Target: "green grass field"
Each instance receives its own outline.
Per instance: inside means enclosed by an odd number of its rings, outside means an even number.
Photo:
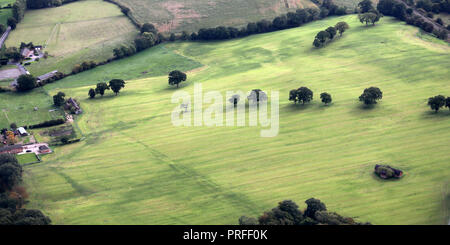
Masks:
[[[19,46],[21,42],[32,42],[36,45],[48,45],[45,50],[49,52],[49,58],[40,60],[26,68],[34,75],[40,75],[56,69],[65,73],[69,73],[75,65],[90,60],[99,61],[103,61],[114,56],[111,50],[123,43],[130,43],[136,35],[137,31],[135,27],[127,17],[123,15],[117,6],[100,0],[86,0],[63,5],[62,7],[33,10],[27,11],[25,17],[22,22],[17,25],[17,29],[12,32],[6,41],[6,46]]]
[[[61,111],[48,111],[54,109],[52,98],[41,88],[37,88],[31,92],[21,93],[16,93],[10,92],[4,93],[0,93],[0,128],[9,128],[10,123],[15,123],[19,126],[31,125],[45,121],[64,117]],[[38,107],[38,111],[34,111],[34,107]]]
[[[273,138],[260,138],[261,127],[173,127],[170,114],[178,105],[171,103],[171,96],[177,90],[168,86],[166,76],[129,80],[118,97],[109,92],[104,98],[88,99],[87,92],[97,81],[99,74],[92,73],[92,80],[81,74],[45,87],[51,95],[60,90],[80,100],[84,112],[76,121],[86,139],[79,143],[55,148],[55,153],[44,157],[44,162],[26,167],[24,176],[31,198],[27,208],[39,208],[49,215],[55,224],[237,224],[240,215],[256,216],[273,207],[281,200],[292,199],[305,209],[304,200],[314,196],[325,202],[329,210],[375,224],[446,224],[447,206],[445,202],[450,174],[449,133],[450,112],[446,109],[436,114],[427,107],[427,98],[439,94],[450,95],[450,46],[436,42],[430,42],[417,36],[418,29],[385,17],[374,27],[363,27],[354,15],[314,22],[299,28],[223,42],[199,43],[172,43],[161,46],[205,65],[188,74],[188,83],[178,90],[192,93],[195,82],[202,83],[204,91],[248,91],[255,88],[280,91],[280,134]],[[321,49],[312,49],[312,41],[317,32],[342,20],[347,21],[351,27],[343,36]],[[399,181],[381,181],[373,175],[373,166],[379,162],[403,169],[405,176]],[[305,85],[314,91],[314,101],[308,106],[295,106],[288,101],[289,90]],[[381,87],[384,99],[372,109],[363,108],[357,98],[369,86]],[[317,98],[324,90],[332,94],[334,103],[324,107]],[[160,47],[149,50],[147,55],[160,52]],[[113,62],[103,68],[117,69]]]
[[[29,153],[31,154],[27,154],[17,155],[16,157],[20,165],[25,165],[38,162],[39,160],[35,153]]]
[[[316,5],[309,0],[249,0],[245,1],[237,0],[190,0],[186,1],[176,0],[169,1],[159,0],[115,0],[118,2],[130,8],[135,18],[142,23],[148,22],[156,24],[161,32],[179,32],[184,31],[193,32],[205,27],[215,27],[220,25],[231,26],[240,26],[253,21],[258,21],[262,19],[271,19],[283,13],[290,11],[294,11],[298,8],[307,7],[316,7]]]

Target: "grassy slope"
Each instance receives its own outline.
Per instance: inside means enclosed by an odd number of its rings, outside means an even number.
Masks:
[[[128,58],[117,61],[106,66],[101,66],[96,68],[65,79],[56,83],[46,85],[45,89],[63,89],[69,87],[76,87],[82,84],[95,84],[99,82],[108,81],[114,78],[132,79],[153,76],[160,76],[167,73],[171,70],[176,69],[184,71],[188,71],[200,67],[201,64],[175,53],[171,50],[168,50],[161,45],[152,49],[147,50]],[[61,116],[59,112],[48,112],[49,109],[54,109],[52,99],[41,87],[30,92],[17,94],[15,93],[0,93],[0,128],[9,127],[10,123],[15,122],[21,125],[26,125],[35,124]],[[6,79],[5,82],[0,82],[0,86],[8,86],[11,81]],[[32,109],[36,106],[40,109],[36,112]]]
[[[280,14],[289,11],[295,11],[296,8],[303,7],[312,7],[316,6],[309,0],[250,0],[246,1],[236,0],[190,0],[186,1],[176,0],[169,1],[161,0],[116,0],[119,2],[131,8],[134,15],[141,23],[148,22],[157,24],[163,31],[180,32],[184,30],[189,32],[196,31],[201,28],[206,27],[213,27],[221,25],[231,26],[229,25],[240,26],[251,21],[257,21],[265,18],[271,19]],[[285,2],[289,3],[287,8]]]
[[[112,49],[123,43],[131,42],[136,35],[137,31],[133,24],[120,11],[118,7],[112,4],[98,0],[88,0],[68,4],[55,8],[51,8],[27,11],[24,19],[10,35],[6,42],[6,46],[18,46],[22,41],[27,43],[31,41],[36,45],[38,44],[43,45],[48,42],[47,50],[52,57],[46,60],[42,60],[27,67],[32,74],[40,75],[55,69],[65,72],[70,72],[74,65],[87,60],[104,61],[112,56]]]
[[[166,76],[129,81],[121,95],[92,100],[86,99],[86,78],[71,82],[71,89],[65,89],[66,95],[79,97],[85,112],[77,121],[87,139],[82,142],[56,149],[55,154],[44,157],[44,163],[26,167],[25,179],[32,197],[30,207],[42,208],[57,224],[236,224],[240,215],[255,216],[275,206],[278,201],[290,198],[305,208],[303,201],[313,196],[325,202],[330,210],[376,224],[440,224],[444,222],[442,189],[450,177],[448,147],[450,112],[445,110],[436,115],[426,106],[426,98],[438,94],[450,95],[449,75],[450,65],[449,46],[424,41],[416,36],[417,29],[386,17],[375,27],[363,27],[353,15],[310,23],[304,27],[224,42],[206,43],[174,43],[166,46],[204,64],[206,68],[189,73],[189,84],[179,90],[193,92],[193,82],[201,82],[205,91],[249,90],[255,88],[280,91],[280,135],[274,138],[259,138],[260,128],[242,127],[200,127],[174,128],[170,121],[170,113],[177,106],[169,101],[175,89],[168,88]],[[344,36],[321,50],[313,49],[311,44],[315,33],[341,20],[347,21],[352,27]],[[372,176],[373,166],[378,163],[390,164],[405,171],[405,177],[399,181],[382,181]],[[315,92],[315,102],[305,107],[292,105],[287,99],[288,90],[306,85]],[[370,86],[379,86],[384,93],[383,101],[372,109],[363,109],[357,99],[363,89]],[[335,100],[327,107],[321,105],[317,96],[324,91],[330,92]],[[54,94],[60,82],[47,87]]]

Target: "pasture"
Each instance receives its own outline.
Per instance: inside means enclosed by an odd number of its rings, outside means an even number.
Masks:
[[[7,93],[0,93],[0,128],[9,128],[10,123],[15,123],[19,126],[31,125],[54,119],[62,118],[63,116],[62,111],[52,111],[54,109],[52,98],[41,88],[37,88],[30,92],[20,93],[5,92]],[[39,107],[37,111],[34,110],[35,107]]]
[[[426,103],[429,97],[439,94],[450,96],[450,47],[446,44],[431,42],[417,36],[418,29],[385,16],[375,27],[363,27],[355,15],[324,19],[293,29],[228,41],[200,43],[182,42],[166,44],[161,46],[204,65],[188,73],[188,82],[178,90],[168,86],[166,75],[134,79],[124,71],[128,77],[125,89],[116,97],[109,90],[104,98],[88,99],[87,92],[100,76],[92,70],[92,80],[80,74],[44,87],[51,96],[59,91],[80,100],[84,113],[75,121],[87,139],[78,143],[56,148],[54,154],[42,157],[45,162],[25,167],[24,178],[31,199],[26,208],[40,208],[57,224],[237,224],[240,215],[256,217],[286,198],[295,201],[304,209],[304,200],[313,197],[323,200],[329,210],[375,224],[446,224],[447,205],[445,201],[450,174],[449,136],[450,112],[446,108],[436,114],[429,109]],[[180,105],[170,103],[174,91],[193,92],[194,83],[201,83],[204,91],[219,91],[225,96],[226,91],[260,89],[280,92],[280,132],[276,138],[260,138],[260,127],[174,127],[171,122],[171,112]],[[348,22],[351,29],[323,49],[312,48],[313,39],[317,32],[340,21]],[[397,181],[382,181],[373,175],[374,164],[388,164],[404,171],[404,177]],[[363,108],[357,97],[369,86],[378,86],[383,92],[383,100],[372,108]],[[289,90],[304,86],[314,90],[314,100],[310,105],[300,106],[288,101]],[[334,98],[330,106],[321,105],[319,97],[320,92],[329,92]],[[162,48],[156,47],[146,53],[150,58]],[[119,68],[113,63],[100,68],[113,70]]]
[[[67,73],[69,73],[75,65],[86,61],[93,60],[98,62],[113,57],[112,50],[116,47],[123,43],[128,43],[132,42],[137,32],[135,27],[116,5],[99,0],[87,0],[66,4],[59,7],[34,10],[28,10],[22,22],[17,25],[17,29],[12,32],[6,41],[7,46],[19,46],[21,42],[32,42],[36,45],[43,45],[49,54],[49,59],[42,59],[38,62],[34,63],[26,68],[34,75],[38,76],[54,70],[58,70]]]
[[[290,11],[294,11],[298,8],[309,7],[317,7],[314,3],[309,0],[250,0],[246,1],[236,0],[200,0],[190,1],[173,0],[169,1],[159,0],[114,0],[130,8],[135,18],[142,23],[149,22],[155,24],[161,32],[180,32],[184,31],[191,32],[197,31],[201,28],[210,27],[214,27],[222,25],[227,26],[240,26],[245,25],[249,22],[255,22],[264,19],[272,19],[281,14]]]

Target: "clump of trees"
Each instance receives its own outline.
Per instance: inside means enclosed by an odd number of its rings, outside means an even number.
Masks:
[[[21,92],[28,91],[33,89],[37,86],[36,79],[35,77],[29,74],[21,74],[17,79],[17,84],[16,89]]]
[[[388,165],[379,165],[377,164],[374,171],[376,175],[383,179],[399,178],[403,176],[403,171],[393,168]]]
[[[305,201],[307,208],[302,211],[294,201],[287,200],[279,202],[278,206],[269,211],[264,212],[258,219],[245,216],[241,216],[239,219],[239,225],[370,225],[370,223],[363,223],[357,222],[352,218],[348,217],[344,217],[334,212],[327,211],[326,205],[318,199],[311,198]]]
[[[184,73],[178,70],[175,70],[169,73],[168,82],[170,86],[176,85],[178,89],[180,83],[187,80],[187,75]]]
[[[305,87],[301,87],[295,90],[291,90],[289,94],[289,99],[290,101],[294,101],[295,105],[297,102],[301,102],[303,104],[308,103],[313,100],[313,93],[309,88]]]
[[[232,27],[227,27],[221,26],[213,28],[202,28],[196,34],[195,32],[190,35],[189,39],[194,41],[197,40],[207,41],[214,40],[221,40],[237,38],[255,34],[264,33],[291,28],[298,27],[306,23],[334,15],[345,15],[348,10],[344,7],[339,7],[331,0],[324,0],[320,5],[320,9],[311,8],[299,9],[295,12],[291,12],[275,17],[272,21],[266,20],[260,20],[262,21],[248,23],[245,27],[239,29]],[[187,38],[186,34],[182,37]]]
[[[25,189],[20,185],[22,181],[22,175],[23,171],[15,156],[11,154],[0,154],[0,225],[49,225],[52,221],[39,210],[30,210],[21,208],[27,201],[28,196]]]
[[[94,61],[85,61],[80,64],[75,65],[73,69],[72,70],[72,75],[75,74],[88,70],[95,68],[98,64]]]
[[[89,98],[94,99],[96,95],[99,95],[103,97],[103,94],[104,96],[106,90],[112,90],[115,94],[117,96],[122,88],[124,88],[126,83],[124,80],[120,79],[112,79],[108,84],[104,82],[97,83],[96,88],[90,88],[88,92]]]
[[[430,97],[428,100],[428,104],[432,110],[433,110],[437,113],[440,109],[440,108],[444,107],[444,106],[449,108],[450,111],[450,97],[446,97],[442,95],[436,95],[438,96]]]
[[[331,26],[326,29],[319,32],[317,34],[314,39],[313,44],[317,48],[325,46],[328,43],[333,40],[337,33],[339,32],[340,36],[348,29],[349,29],[349,25],[345,22],[339,22],[333,27]]]
[[[379,88],[375,87],[369,87],[371,88],[366,88],[363,93],[359,98],[359,100],[363,102],[366,105],[372,105],[377,103],[377,99],[378,100],[382,99],[383,94],[381,90]]]

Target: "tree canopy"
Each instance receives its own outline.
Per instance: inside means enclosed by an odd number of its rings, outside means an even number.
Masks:
[[[178,70],[175,70],[169,73],[169,81],[168,79],[169,85],[176,85],[178,89],[180,83],[187,80],[187,75],[184,73]]]
[[[36,78],[31,75],[27,74],[23,74],[19,76],[17,80],[17,90],[20,91],[28,91],[33,89],[37,86],[36,79]]]
[[[435,112],[439,112],[437,111],[442,107],[446,105],[446,98],[442,95],[437,95],[439,96],[435,96],[428,99],[428,104],[432,110],[435,110]]]
[[[121,89],[125,87],[125,81],[120,79],[114,79],[109,82],[109,86],[113,92],[114,92],[116,96],[117,95]]]
[[[363,93],[359,98],[359,100],[363,102],[367,105],[376,104],[378,99],[379,100],[383,98],[382,97],[383,94],[379,88],[375,87],[372,87],[365,89]]]

